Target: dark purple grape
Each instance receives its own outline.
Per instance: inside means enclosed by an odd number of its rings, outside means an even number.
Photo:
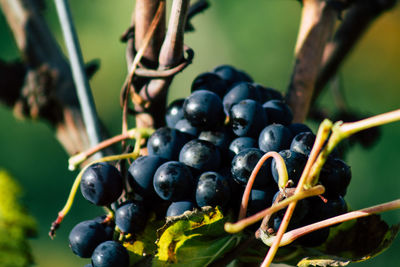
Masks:
[[[268,126],[263,129],[259,136],[258,143],[260,149],[265,152],[275,151],[278,152],[285,149],[289,148],[293,137],[290,131],[284,126],[280,124],[273,124]]]
[[[298,134],[293,138],[290,148],[290,150],[309,156],[310,154],[315,141],[316,136],[311,132],[302,132]]]
[[[204,129],[212,129],[218,126],[223,124],[225,120],[225,115],[223,110],[223,106],[220,98],[216,94],[209,91],[203,90],[199,90],[192,93],[185,101],[183,106],[184,116],[193,126],[198,127]]]
[[[97,163],[88,167],[83,173],[80,185],[81,191],[85,199],[96,205],[109,205],[113,202],[117,200],[122,193],[123,187],[123,179],[119,171],[113,166],[107,163]]]
[[[233,105],[230,111],[230,119],[233,131],[236,135],[240,136],[244,136],[257,137],[262,129],[267,125],[268,120],[267,116],[262,107],[259,103],[253,100],[247,99],[241,101],[237,104]]]
[[[314,217],[316,218],[315,221],[318,221],[323,220],[337,216],[338,216],[347,212],[348,208],[346,203],[342,196],[335,196],[335,197],[327,199],[326,203],[323,201],[318,197],[313,198],[313,209]]]
[[[196,190],[196,201],[198,206],[201,207],[210,206],[214,207],[216,206],[225,207],[228,202],[229,202],[231,193],[229,183],[227,179],[218,173],[214,172],[204,172],[199,178]]]
[[[324,228],[317,230],[301,237],[296,240],[295,242],[305,247],[314,247],[322,245],[327,239],[329,235],[330,229],[328,228]],[[305,221],[304,220],[303,224],[305,225],[312,224]]]
[[[167,210],[166,215],[167,217],[174,216],[178,216],[184,214],[184,212],[188,211],[192,211],[196,206],[192,201],[177,201],[179,202],[175,202],[171,203]]]
[[[231,173],[234,180],[238,183],[242,185],[246,185],[254,168],[260,159],[264,154],[262,151],[256,148],[249,148],[240,152],[236,155],[232,161]],[[271,160],[267,160],[262,167],[258,173],[254,183],[254,187],[264,187],[272,182],[270,167]]]
[[[183,146],[189,139],[187,135],[175,129],[167,127],[163,127],[156,130],[150,137],[147,144],[148,154],[158,156],[164,158],[168,160],[178,160],[179,152]]]
[[[257,83],[253,83],[253,86],[255,86],[259,92],[260,94],[260,103],[262,103],[266,102],[270,100],[278,100],[282,101],[283,99],[283,97],[281,93],[275,89],[267,87],[264,86]]]
[[[214,93],[220,97],[222,99],[228,88],[226,81],[216,74],[211,72],[206,72],[197,76],[194,80],[191,87],[191,91],[192,93],[197,90],[205,90],[210,91]]]
[[[312,131],[307,125],[300,123],[294,123],[287,126],[288,128],[291,132],[293,136],[295,136],[300,133],[303,132],[312,132]]]
[[[107,217],[107,215],[103,215],[95,218],[92,220],[102,225],[106,233],[107,239],[108,240],[112,240],[113,238],[115,226],[115,224],[113,220],[108,220],[105,222],[104,222]]]
[[[203,140],[195,139],[185,144],[180,153],[179,157],[179,161],[186,165],[191,167],[200,172],[211,171],[215,171],[219,169],[221,161],[221,156],[219,151],[215,145],[207,141]]]
[[[147,214],[145,209],[140,202],[135,203],[131,202],[127,202],[129,203],[124,204],[117,209],[115,213],[115,222],[119,229],[124,233],[135,233],[139,232],[143,230],[146,224],[147,220]]]
[[[102,243],[96,247],[91,258],[93,267],[129,267],[129,255],[125,247],[119,243],[114,241],[107,241]]]
[[[129,180],[133,188],[134,192],[144,197],[154,197],[155,193],[153,185],[153,178],[155,173],[159,166],[166,162],[166,159],[162,158],[158,156],[151,155],[149,156],[144,156],[140,157],[134,161],[130,166],[128,170],[128,174]]]
[[[253,83],[254,81],[252,77],[247,73],[245,71],[239,70],[238,70],[238,72],[241,77],[241,81],[248,82],[249,82]]]
[[[154,176],[154,180],[153,184],[156,192],[162,199],[175,202],[177,201],[184,200],[185,198],[190,196],[194,184],[194,180],[189,169],[183,163],[175,161],[169,161],[160,166],[157,170]]]
[[[165,117],[167,126],[173,128],[175,127],[176,123],[180,120],[184,118],[183,111],[182,107],[185,99],[177,99],[170,103],[166,111]]]
[[[307,157],[304,155],[300,153],[289,150],[283,150],[278,153],[282,156],[282,157],[285,163],[288,175],[289,180],[292,180],[296,185],[300,178],[307,161]],[[274,158],[272,161],[271,167],[272,175],[276,183],[278,184],[279,179],[279,175],[277,170],[276,167],[276,163]]]
[[[93,220],[84,221],[76,225],[71,231],[69,235],[69,244],[74,254],[84,258],[90,258],[95,248],[101,243],[109,239],[103,226],[99,223]]]
[[[245,149],[250,148],[257,148],[257,144],[258,145],[256,140],[250,137],[239,137],[235,139],[234,139],[229,146],[229,150],[234,153],[234,155],[238,154],[240,152]]]
[[[232,133],[225,128],[220,128],[220,129],[213,131],[214,130],[206,131],[202,131],[199,135],[198,139],[207,141],[214,144],[214,145],[223,150],[228,148],[229,145],[233,136],[233,133]]]
[[[200,131],[199,128],[195,127],[192,125],[190,123],[187,119],[183,118],[176,123],[175,128],[181,132],[184,133],[188,134],[192,136],[197,137]]]
[[[220,65],[213,69],[213,73],[214,73],[220,77],[227,83],[228,87],[229,87],[236,83],[244,81],[249,78],[244,75],[240,73],[237,69],[232,66],[228,65]]]
[[[276,123],[284,125],[288,125],[292,122],[293,118],[293,114],[291,110],[288,105],[286,105],[283,101],[277,100],[269,100],[262,105],[265,111],[269,121],[269,123]]]
[[[271,186],[266,189],[267,190],[252,189],[250,195],[248,204],[247,215],[250,216],[256,214],[256,213],[265,209],[271,206],[273,197],[275,193],[276,192],[269,189],[274,187]]]
[[[325,186],[325,191],[324,195],[328,197],[336,196],[340,195],[341,196],[345,196],[347,189],[351,179],[351,170],[349,166],[343,161],[339,159],[329,157],[322,169],[320,175],[319,182]]]
[[[259,101],[260,99],[259,91],[250,83],[246,82],[242,82],[235,84],[227,93],[223,99],[223,104],[224,110],[226,114],[229,114],[230,110],[231,110],[232,106],[238,103],[243,100],[248,99]]]

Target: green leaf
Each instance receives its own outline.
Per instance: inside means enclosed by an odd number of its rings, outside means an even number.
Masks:
[[[322,257],[309,257],[305,258],[298,263],[297,266],[301,267],[316,266],[326,267],[327,266],[345,266],[349,264],[351,262],[348,260],[342,259],[340,258],[332,257],[329,259],[325,258],[327,257],[320,256]]]
[[[238,245],[241,239],[239,235],[233,235],[227,234],[224,230],[224,224],[227,220],[218,208],[207,208],[200,211],[194,212],[169,221],[164,228],[160,230],[157,245],[159,249],[156,255],[156,261],[153,261],[153,266],[166,266],[170,265],[177,266],[207,266],[222,256],[231,249]]]
[[[321,248],[326,254],[333,255],[353,261],[363,261],[373,257],[381,253],[390,246],[400,229],[400,224],[389,227],[387,223],[381,219],[379,215],[372,215],[367,217],[366,217],[342,224],[337,227],[332,229],[333,231],[326,243]]]
[[[343,223],[336,227],[332,228],[329,238],[322,246],[315,248],[303,248],[300,258],[297,265],[302,267],[309,266],[344,266],[352,262],[358,262],[367,260],[381,253],[390,246],[400,229],[400,224],[389,227],[387,223],[382,220],[379,215],[371,215],[371,216],[360,218],[356,220]]]
[[[2,267],[22,267],[31,265],[33,260],[27,238],[36,235],[36,224],[34,219],[30,216],[19,202],[19,198],[21,197],[21,189],[6,171],[0,169],[0,262]]]

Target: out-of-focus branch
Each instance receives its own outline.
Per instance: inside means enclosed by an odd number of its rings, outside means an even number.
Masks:
[[[78,152],[89,148],[89,143],[78,102],[70,70],[68,65],[60,49],[42,16],[39,15],[39,11],[33,0],[0,0],[0,5],[10,27],[13,33],[18,47],[20,51],[26,67],[26,74],[22,83],[18,96],[14,105],[14,110],[21,116],[36,119],[42,119],[50,123],[55,129],[57,138],[69,154],[74,154]],[[4,94],[15,94],[16,87],[1,90],[13,90],[12,92]]]
[[[69,60],[71,67],[72,75],[76,89],[78,98],[82,112],[82,115],[85,125],[91,146],[96,146],[101,140],[101,136],[98,116],[92,93],[90,87],[88,78],[86,74],[83,58],[71,13],[68,0],[55,0],[56,8],[64,38],[65,43],[69,56]],[[103,157],[101,152],[96,155],[98,157]]]
[[[174,0],[172,6],[170,18],[166,35],[160,51],[158,62],[159,62],[158,70],[166,70],[174,67],[181,63],[183,59],[184,37],[184,32],[186,23],[186,19],[190,0]],[[146,112],[153,118],[155,127],[162,125],[164,121],[164,117],[166,102],[167,90],[173,78],[173,76],[161,79],[153,79],[147,84],[140,89],[139,94],[144,100],[151,104],[149,107],[145,108],[139,105],[134,106],[137,112]],[[148,119],[148,117],[138,114],[142,116],[137,116],[137,126],[146,125],[148,128],[148,122],[140,120],[143,118]]]
[[[325,46],[331,37],[334,29],[335,22],[338,16],[338,12],[333,5],[324,0],[304,0],[300,28],[295,50],[295,65],[288,90],[287,101],[293,110],[295,123],[304,121],[308,113],[314,89],[315,82],[317,77]]]
[[[326,45],[320,71],[319,71],[315,86],[315,92],[313,98],[313,102],[317,99],[319,95],[328,82],[333,78],[349,53],[361,38],[373,21],[385,12],[393,8],[398,0],[356,0],[346,14],[343,21],[334,36],[333,40]]]

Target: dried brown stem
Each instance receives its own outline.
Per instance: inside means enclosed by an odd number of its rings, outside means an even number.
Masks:
[[[288,89],[287,100],[293,111],[295,122],[303,122],[308,114],[316,80],[322,58],[325,45],[329,40],[333,32],[335,23],[338,13],[336,9],[326,1],[320,0],[304,0],[303,3],[302,17],[297,41],[295,51],[295,64],[290,84]]]
[[[186,19],[190,0],[174,0],[172,6],[171,13],[166,36],[160,51],[158,70],[164,70],[172,68],[180,64],[183,60],[184,34]],[[164,119],[163,115],[165,110],[167,93],[167,90],[173,78],[173,76],[161,79],[154,79],[140,89],[139,95],[150,104],[146,109],[141,106],[136,105],[135,107],[136,111],[145,111],[150,114],[154,121],[155,127],[163,125]],[[139,116],[137,119],[137,126],[139,127],[147,122],[141,121]]]
[[[344,61],[371,24],[381,15],[395,6],[397,0],[357,0],[351,7],[345,16],[343,21],[336,32],[332,41],[327,44],[325,48],[321,69],[320,70],[315,85],[315,92],[313,96],[313,102],[316,100],[328,82],[334,77]]]
[[[148,31],[159,6],[161,0],[137,0],[135,10],[135,49],[139,50]],[[158,59],[162,43],[164,39],[165,35],[165,8],[161,15],[161,17],[149,43],[144,53],[142,58],[141,63],[148,67],[155,68],[158,66]]]
[[[32,0],[0,0],[0,5],[8,23],[13,33],[18,47],[21,52],[24,62],[28,68],[18,100],[14,103],[14,110],[21,116],[38,119],[42,119],[48,122],[55,128],[57,138],[69,154],[74,154],[82,150],[89,148],[89,144],[74,86],[69,66],[43,18],[39,13],[40,11]]]

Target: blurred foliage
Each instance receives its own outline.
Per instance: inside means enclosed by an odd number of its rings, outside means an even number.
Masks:
[[[231,64],[249,73],[256,82],[284,91],[288,84],[293,63],[293,53],[301,10],[299,3],[293,0],[259,0],[247,1],[211,0],[211,8],[192,20],[196,31],[187,35],[185,41],[196,52],[193,64],[176,77],[171,87],[169,100],[189,95],[191,81],[196,75],[220,64]],[[68,248],[67,236],[74,224],[101,214],[102,210],[89,204],[80,195],[53,242],[47,236],[48,228],[66,199],[75,174],[67,171],[67,156],[53,136],[52,130],[42,122],[17,121],[10,110],[0,106],[1,129],[0,134],[0,164],[13,173],[26,191],[25,200],[30,211],[38,220],[39,238],[32,242],[36,263],[42,267],[53,266],[56,262],[58,267],[82,266],[88,261],[77,258]],[[126,75],[125,46],[119,42],[119,37],[130,23],[134,1],[126,0],[113,1],[105,0],[88,1],[70,0],[71,7],[86,61],[97,58],[101,60],[101,67],[92,80],[91,84],[100,116],[111,133],[115,134],[121,131],[121,112],[119,106],[119,91]],[[372,26],[346,61],[340,75],[345,97],[352,108],[371,114],[382,113],[399,107],[400,91],[400,76],[397,72],[400,68],[400,6],[394,10],[382,16]],[[358,146],[350,152],[347,161],[352,167],[353,177],[346,199],[354,210],[399,198],[400,178],[400,160],[397,149],[400,145],[400,124],[396,123],[382,127],[382,136],[376,146],[367,151]],[[0,11],[0,59],[11,60],[17,58],[18,54],[12,36]],[[396,239],[392,247],[381,255],[366,262],[354,264],[354,266],[399,266],[400,241]],[[61,46],[63,42],[55,12],[53,1],[46,0],[47,7],[44,13]],[[336,110],[331,93],[327,90],[318,104],[330,111]],[[399,211],[382,214],[391,223],[400,222]]]
[[[23,267],[30,266],[33,262],[31,251],[27,238],[32,237],[36,235],[36,222],[29,214],[28,216],[26,209],[20,204],[21,191],[20,187],[6,171],[0,169],[0,267]]]

